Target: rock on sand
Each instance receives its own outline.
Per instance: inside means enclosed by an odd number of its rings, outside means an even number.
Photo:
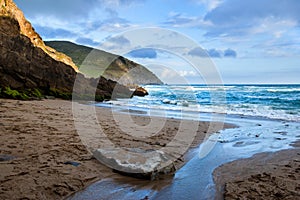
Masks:
[[[148,179],[152,180],[157,179],[159,175],[164,174],[168,174],[174,172],[175,170],[174,164],[170,156],[166,154],[162,151],[156,150],[145,150],[137,148],[106,148],[104,149],[97,149],[94,153],[94,155],[99,161],[115,170],[115,171],[120,173],[126,175],[138,178]]]

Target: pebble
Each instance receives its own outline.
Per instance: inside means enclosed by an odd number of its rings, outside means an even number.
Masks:
[[[15,159],[17,157],[10,155],[0,154],[0,162],[5,161],[7,161]]]
[[[71,165],[77,167],[81,164],[81,163],[73,161],[67,161],[63,163],[66,165]]]

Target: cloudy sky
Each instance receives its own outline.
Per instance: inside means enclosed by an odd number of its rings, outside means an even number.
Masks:
[[[300,0],[294,0],[162,0],[60,0],[56,1],[50,0],[15,0],[16,4],[23,10],[25,15],[44,40],[66,40],[90,46],[102,48],[109,51],[122,54],[151,68],[165,81],[176,82],[175,73],[179,74],[194,83],[201,82],[198,71],[193,69],[192,63],[197,61],[196,68],[206,65],[195,58],[203,58],[209,56],[213,62],[207,65],[216,69],[209,72],[218,74],[224,83],[300,83]],[[204,71],[200,76],[210,76]],[[153,36],[160,35],[160,40]],[[131,47],[123,49],[126,45]]]

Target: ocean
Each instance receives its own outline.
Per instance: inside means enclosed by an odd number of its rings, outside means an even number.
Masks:
[[[199,113],[219,113],[223,114],[263,118],[292,121],[300,121],[300,85],[226,85],[222,86],[192,85],[143,85],[150,94],[144,97],[134,97],[130,99],[120,99],[109,101],[105,103],[97,104],[100,106],[111,106],[115,108],[124,108],[130,110],[141,110],[150,114],[181,118],[200,118]]]

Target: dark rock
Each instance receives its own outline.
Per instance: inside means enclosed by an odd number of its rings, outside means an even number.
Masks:
[[[73,161],[67,161],[63,163],[66,165],[71,165],[77,167],[80,165],[81,165],[81,163]]]
[[[281,138],[277,137],[274,139],[279,140],[285,140],[287,138]]]
[[[146,196],[142,199],[140,200],[149,200],[149,198],[150,197]]]
[[[278,132],[274,132],[272,133],[283,135],[287,135],[287,132],[285,131],[276,131]]]
[[[155,145],[160,145],[160,142],[155,142]]]
[[[7,161],[15,159],[17,157],[10,155],[0,154],[0,162],[5,161]]]
[[[148,95],[148,94],[147,90],[141,87],[138,87],[138,89],[137,87],[133,93],[134,96],[139,96],[143,97],[147,95]]]

